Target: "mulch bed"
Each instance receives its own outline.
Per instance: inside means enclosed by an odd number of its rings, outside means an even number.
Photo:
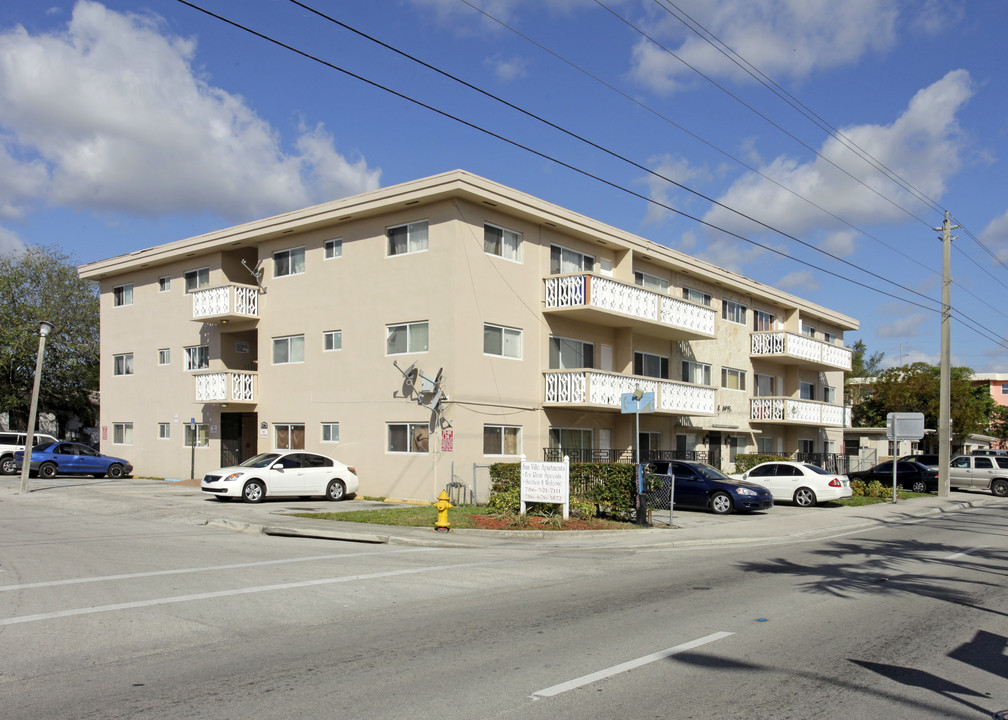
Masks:
[[[631,524],[596,518],[588,520],[572,518],[558,522],[545,517],[525,515],[521,525],[511,520],[488,515],[472,515],[471,519],[478,529],[499,530],[540,530],[545,531],[630,529],[637,527]]]

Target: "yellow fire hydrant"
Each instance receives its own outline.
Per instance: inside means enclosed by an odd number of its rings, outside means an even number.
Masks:
[[[442,491],[439,496],[438,501],[433,505],[438,512],[438,516],[435,525],[436,532],[450,532],[450,523],[448,520],[448,510],[454,506],[449,501],[449,495],[447,491]]]

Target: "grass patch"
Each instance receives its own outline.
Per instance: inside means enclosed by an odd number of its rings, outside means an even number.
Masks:
[[[854,496],[850,498],[830,502],[839,505],[846,506],[857,507],[892,501],[891,497]],[[897,501],[921,497],[929,497],[934,495],[931,493],[917,493],[900,490],[897,495]]]
[[[401,507],[326,513],[287,513],[293,516],[338,521],[376,524],[392,526],[433,527],[437,517],[437,510],[432,506],[405,506]],[[486,507],[470,506],[460,506],[450,509],[448,518],[452,528],[474,528],[479,527],[471,517],[475,515],[485,515],[487,511]]]

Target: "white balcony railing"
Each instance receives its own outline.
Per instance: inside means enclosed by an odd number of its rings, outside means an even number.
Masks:
[[[778,331],[776,332],[756,332],[751,335],[751,355],[755,357],[771,357],[796,360],[847,371],[852,369],[852,350],[843,346],[820,341],[795,333]]]
[[[200,289],[193,292],[193,320],[200,320],[225,317],[252,318],[258,318],[258,288],[253,286],[237,285],[226,285],[217,287]]]
[[[637,286],[590,274],[545,277],[545,309],[576,308],[591,308],[669,327],[679,329],[693,335],[713,338],[715,334],[715,313],[713,309]]]
[[[221,371],[195,374],[196,403],[255,403],[255,386],[256,372]]]
[[[849,407],[815,401],[780,397],[755,397],[750,399],[750,420],[754,422],[763,422],[787,424],[810,425],[825,427],[851,427],[851,411]]]
[[[655,394],[657,412],[684,415],[715,415],[715,389],[710,387],[659,379],[625,375],[610,372],[589,370],[573,370],[569,371],[550,371],[545,373],[545,403],[580,404],[617,409],[621,408],[621,396],[625,393],[632,393],[637,387]]]

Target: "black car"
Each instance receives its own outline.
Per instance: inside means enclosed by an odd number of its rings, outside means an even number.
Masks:
[[[773,506],[773,498],[769,490],[759,485],[730,478],[711,466],[701,462],[685,461],[658,461],[649,464],[648,469],[653,475],[663,476],[659,479],[669,491],[674,488],[674,506],[708,509],[717,514],[724,514],[736,511],[766,510]],[[673,479],[667,480],[668,475]]]
[[[938,469],[927,466],[919,462],[898,460],[896,471],[896,484],[906,490],[922,493],[927,492],[937,492],[938,486]],[[852,480],[858,479],[865,482],[878,481],[884,484],[892,485],[893,477],[893,461],[886,461],[867,470],[848,473],[848,478]]]
[[[917,454],[900,457],[898,461],[906,461],[917,462],[930,468],[937,469],[939,466],[939,455],[935,454]]]

